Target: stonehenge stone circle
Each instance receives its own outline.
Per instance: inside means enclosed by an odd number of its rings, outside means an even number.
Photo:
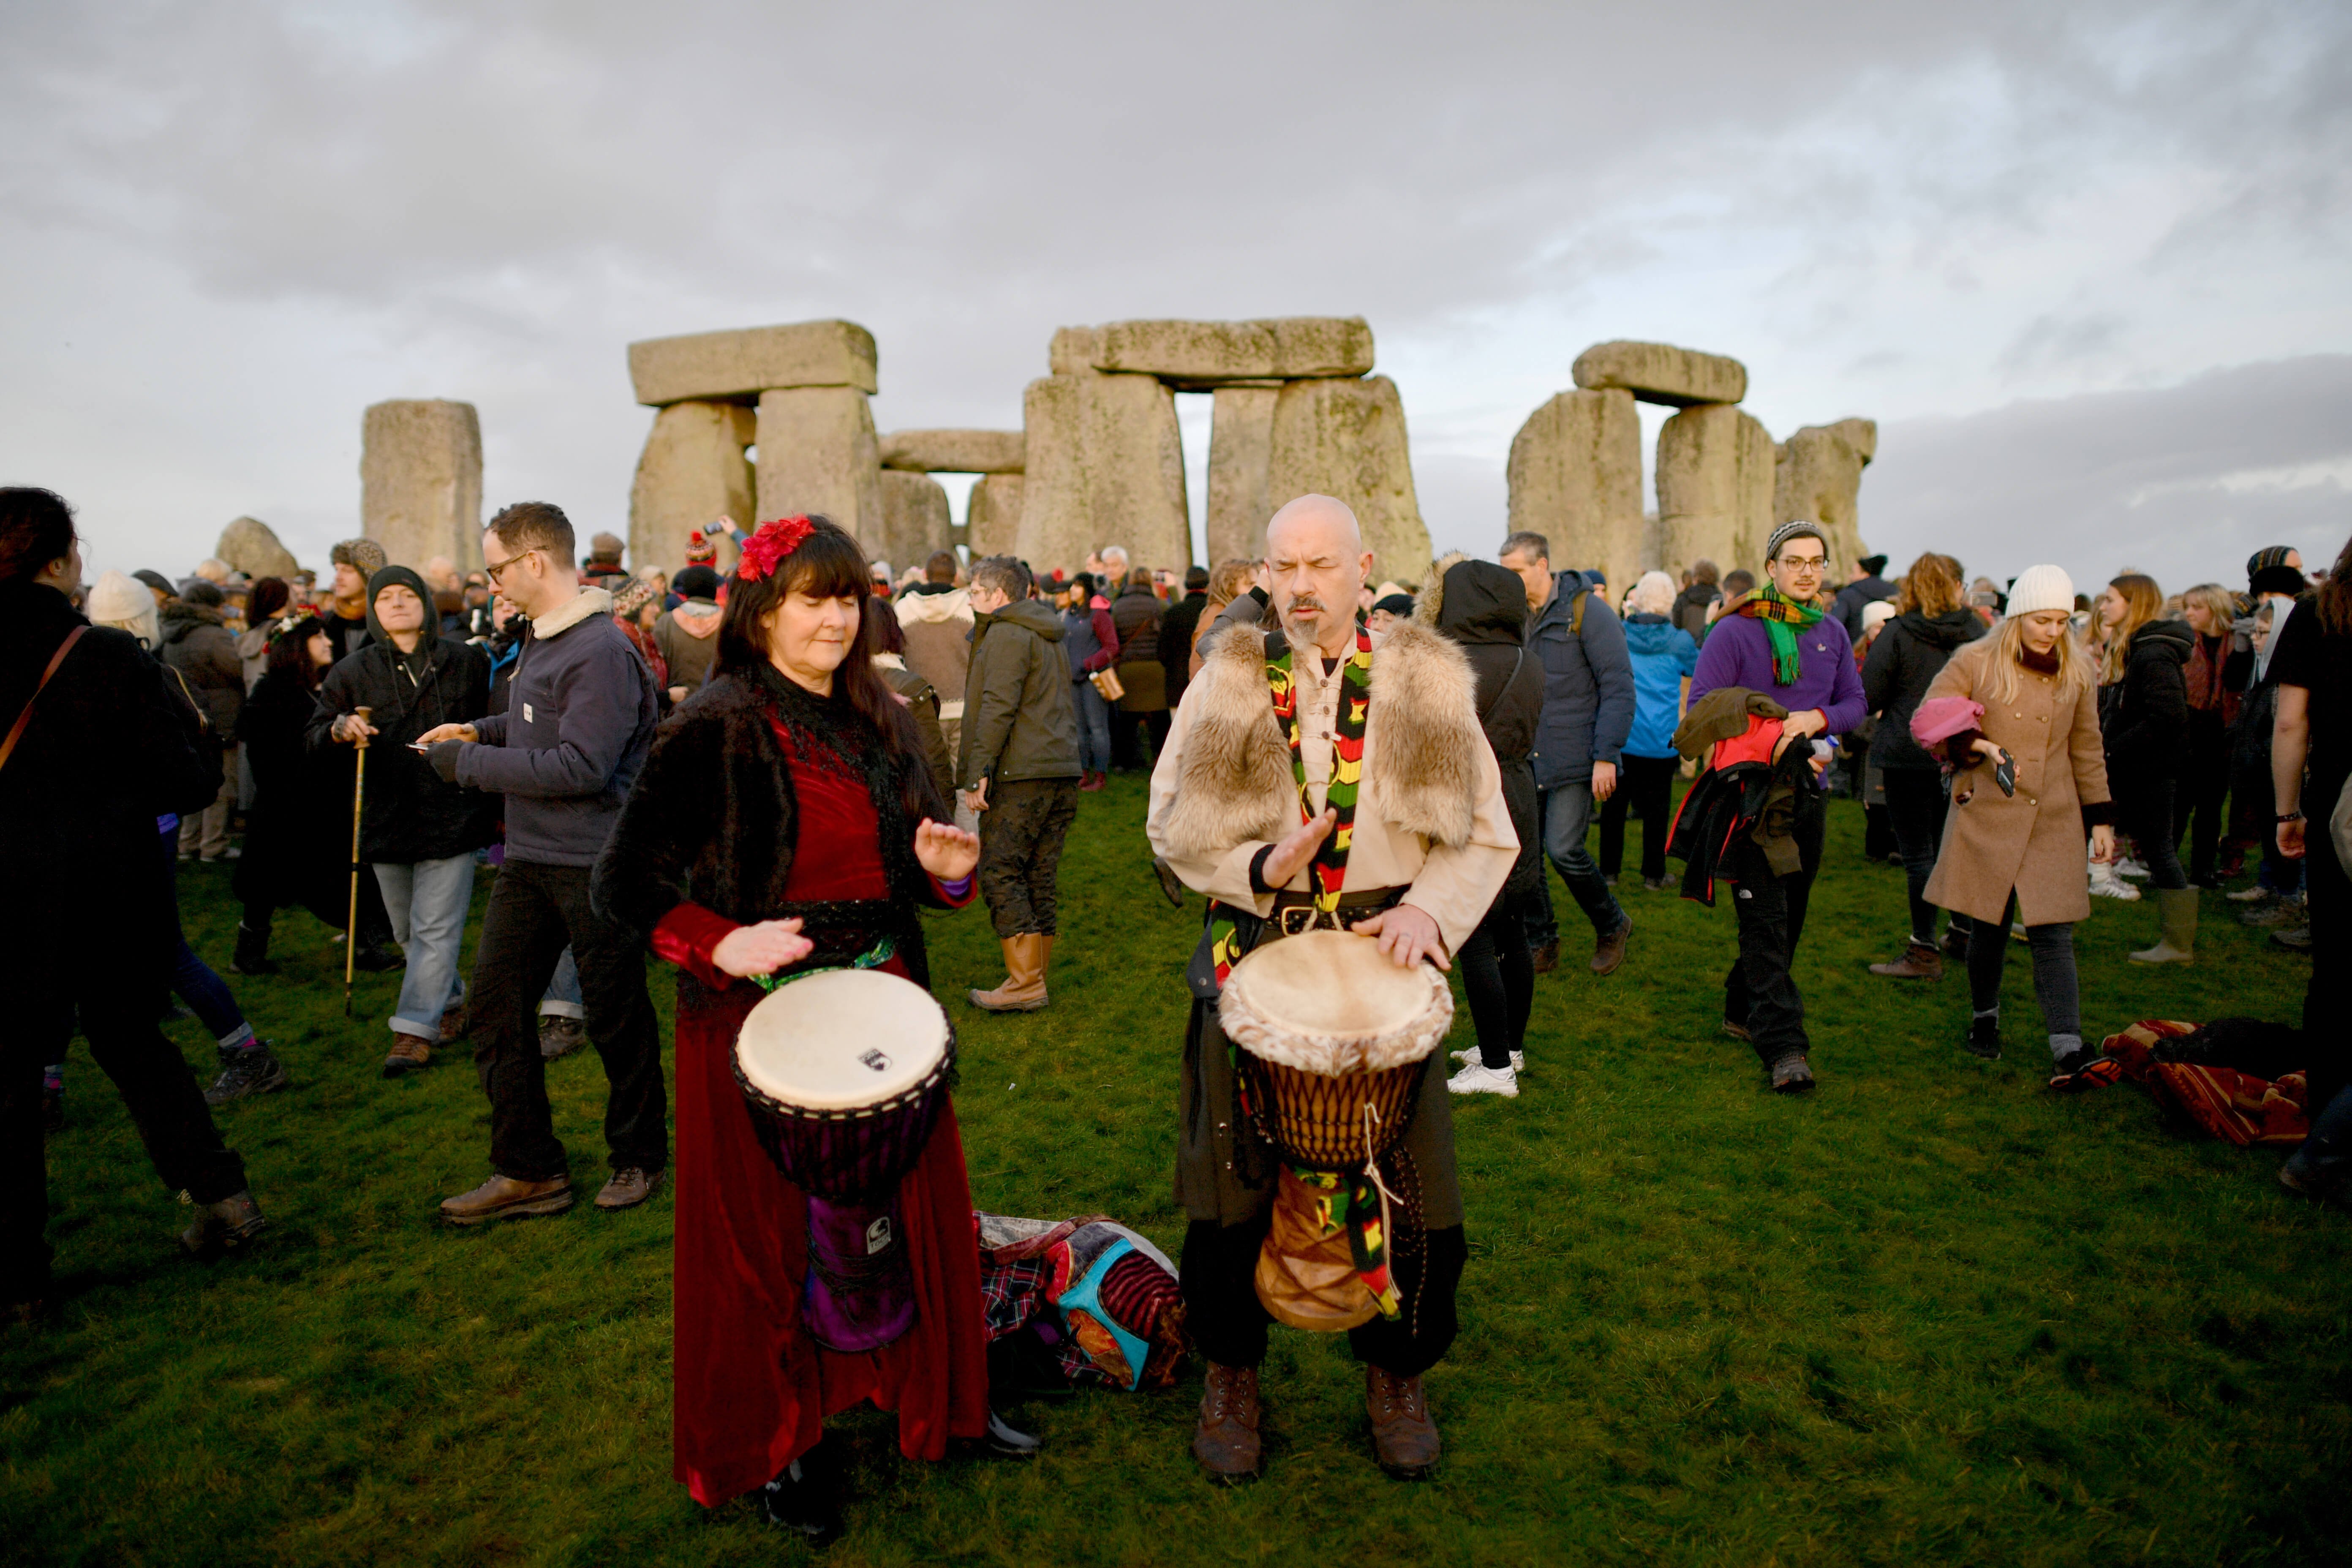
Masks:
[[[1831,425],[1799,428],[1779,447],[1771,514],[1774,523],[1800,519],[1819,522],[1829,535],[1830,554],[1840,570],[1867,552],[1858,527],[1858,492],[1862,471],[1875,457],[1876,426],[1874,420],[1849,417]]]
[[[1660,567],[1683,567],[1704,556],[1727,571],[1738,566],[1758,571],[1773,522],[1775,458],[1770,435],[1759,422],[1735,406],[1717,404],[1689,407],[1664,421],[1658,438],[1655,474],[1659,514]]]
[[[992,474],[983,477],[973,488],[970,497],[963,541],[970,560],[976,561],[993,555],[1015,552],[1020,542],[1020,530],[1027,480],[1023,474]]]
[[[1646,564],[1640,419],[1633,394],[1620,387],[1596,391],[1579,388],[1559,394],[1536,410],[1513,438],[1508,463],[1508,527],[1513,531],[1530,530],[1548,538],[1555,567],[1601,568],[1612,591],[1629,587]]]
[[[289,579],[299,570],[299,562],[267,524],[250,516],[237,518],[224,529],[212,554],[228,566],[255,579],[268,576]]]
[[[1100,327],[1091,363],[1097,371],[1151,374],[1181,390],[1205,390],[1237,383],[1364,376],[1374,367],[1372,331],[1363,319],[1300,317],[1237,321],[1129,321]]]
[[[1042,572],[1077,563],[1108,543],[1122,543],[1138,564],[1178,565],[1191,561],[1189,518],[1181,438],[1171,391],[1155,377],[1088,372],[1051,375],[1031,383],[1024,395],[1025,479],[1015,552]]]
[[[860,538],[879,526],[883,516],[877,441],[866,392],[852,384],[767,390],[760,395],[757,420],[757,514],[761,521],[797,514],[822,514]]]
[[[446,555],[463,570],[481,567],[482,451],[478,413],[471,404],[443,400],[394,400],[369,406],[364,413],[362,462],[362,534],[381,542],[393,563],[419,566],[436,555]]]
[[[859,540],[869,560],[886,560],[895,578],[909,566],[921,566],[934,551],[953,548],[952,510],[945,489],[929,474],[885,468],[880,475],[882,512],[878,526],[860,533]]]
[[[1590,390],[1624,389],[1642,401],[1678,407],[1709,404],[1737,404],[1744,399],[1748,378],[1745,367],[1738,360],[1664,344],[1615,340],[1588,348],[1574,360],[1571,374],[1575,386]]]
[[[1094,361],[1098,357],[1103,330],[1094,327],[1068,327],[1056,330],[1049,345],[1049,373],[1055,375],[1071,375],[1087,374],[1095,369]]]
[[[1286,381],[1277,394],[1269,437],[1266,496],[1277,507],[1309,492],[1327,494],[1349,504],[1360,521],[1366,547],[1375,554],[1375,574],[1417,578],[1432,559],[1428,533],[1418,510],[1401,399],[1392,382],[1383,375],[1366,378]],[[1253,538],[1262,541],[1265,518],[1255,523]]]
[[[684,561],[688,534],[725,514],[749,529],[754,522],[755,487],[752,468],[744,449],[755,440],[757,417],[753,410],[731,404],[695,400],[671,404],[658,410],[637,467],[630,498],[629,559],[635,567],[675,566]],[[736,542],[723,536],[716,542],[719,571],[732,568]]]
[[[865,328],[845,321],[826,321],[709,332],[644,341],[628,345],[629,366],[638,403],[657,406],[692,399],[753,403],[763,391],[802,387],[850,387],[869,395],[877,389],[875,340]]]
[[[884,468],[926,473],[938,472],[992,474],[1024,472],[1024,445],[1023,432],[967,429],[931,429],[891,432],[879,439],[880,460]]]
[[[1225,386],[1214,391],[1210,452],[1207,468],[1206,544],[1209,566],[1233,559],[1255,560],[1262,552],[1263,531],[1274,510],[1267,492],[1274,416],[1279,387]]]

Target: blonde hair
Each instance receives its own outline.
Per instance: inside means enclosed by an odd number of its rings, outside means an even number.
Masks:
[[[1629,592],[1628,602],[1632,608],[1640,613],[1664,615],[1671,611],[1676,594],[1675,581],[1664,571],[1651,571],[1642,576]]]
[[[2179,596],[2184,611],[2190,606],[2200,606],[2204,608],[2211,623],[2219,631],[2210,635],[2226,634],[2236,617],[2237,608],[2234,594],[2219,584],[2207,583],[2195,585],[2184,591]]]
[[[2024,666],[2024,625],[2021,616],[2010,616],[1998,622],[1986,640],[1990,646],[1982,695],[1995,704],[2012,702],[2021,689]],[[2066,626],[2062,626],[2053,651],[2059,660],[2057,698],[2061,705],[2075,700],[2084,687],[2095,683],[2096,676],[2085,648]]]
[[[1959,563],[1949,555],[1930,552],[1916,558],[1901,581],[1898,613],[1916,612],[1933,617],[1964,606],[1964,596]]]
[[[1230,559],[1220,563],[1211,571],[1207,595],[1209,605],[1222,607],[1250,589],[1255,570],[1255,563],[1242,559]]]
[[[2126,573],[2110,581],[2109,586],[2124,600],[2126,609],[2123,619],[2107,632],[2099,673],[2100,684],[2112,684],[2123,678],[2133,637],[2142,626],[2160,617],[2164,596],[2156,580],[2142,574]]]

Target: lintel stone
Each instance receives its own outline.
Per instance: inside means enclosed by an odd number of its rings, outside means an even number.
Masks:
[[[811,387],[847,386],[870,395],[877,390],[876,344],[869,331],[847,321],[824,321],[709,332],[644,341],[629,345],[629,364],[638,403],[656,407],[688,399],[754,404],[763,391]]]

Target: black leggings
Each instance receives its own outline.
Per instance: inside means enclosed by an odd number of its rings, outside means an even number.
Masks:
[[[2046,1032],[2055,1040],[2062,1036],[2080,1044],[2080,1010],[2078,981],[2073,946],[2071,923],[2055,922],[2026,928],[2037,995],[2044,1016]],[[1969,939],[1967,963],[1973,1008],[1979,1013],[1993,1011],[1999,1006],[2000,981],[2011,926],[2017,913],[2013,893],[1999,926],[1975,921]]]
[[[1522,1047],[1535,989],[1532,953],[1527,939],[1527,912],[1507,887],[1457,954],[1483,1065],[1496,1071],[1510,1066],[1510,1053]]]
[[[2190,884],[2175,850],[2174,803],[2179,787],[2174,780],[2137,781],[2117,795],[2116,808],[2119,826],[2132,837],[2137,854],[2148,869],[2150,885],[2157,889],[2184,889]]]
[[[2219,843],[2225,827],[2224,803],[2230,784],[2231,742],[2218,709],[2190,710],[2188,735],[2182,756],[2183,776],[2176,787],[2176,845],[2184,837],[2189,843],[2190,879],[2202,883],[2214,881]]]
[[[1604,877],[1615,878],[1622,869],[1628,810],[1641,818],[1643,837],[1642,874],[1646,880],[1658,881],[1665,877],[1665,855],[1672,784],[1678,767],[1678,758],[1651,758],[1626,753],[1620,756],[1618,786],[1600,810],[1599,868]]]
[[[1927,902],[1924,893],[1939,854],[1947,814],[1947,797],[1940,772],[1929,769],[1887,768],[1883,774],[1886,807],[1905,867],[1912,942],[1930,945],[1935,940],[1935,907]]]

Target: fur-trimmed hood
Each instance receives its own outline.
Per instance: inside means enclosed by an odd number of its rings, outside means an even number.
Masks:
[[[1180,761],[1178,784],[1161,829],[1171,848],[1181,854],[1217,854],[1249,839],[1280,838],[1297,825],[1298,810],[1289,748],[1275,718],[1265,675],[1265,632],[1237,622],[1204,644],[1202,669],[1189,686],[1186,700],[1194,709]],[[1382,817],[1397,828],[1453,848],[1469,842],[1477,801],[1477,758],[1484,741],[1476,721],[1475,680],[1464,653],[1439,634],[1412,621],[1395,625],[1374,652],[1370,680],[1369,765]]]

